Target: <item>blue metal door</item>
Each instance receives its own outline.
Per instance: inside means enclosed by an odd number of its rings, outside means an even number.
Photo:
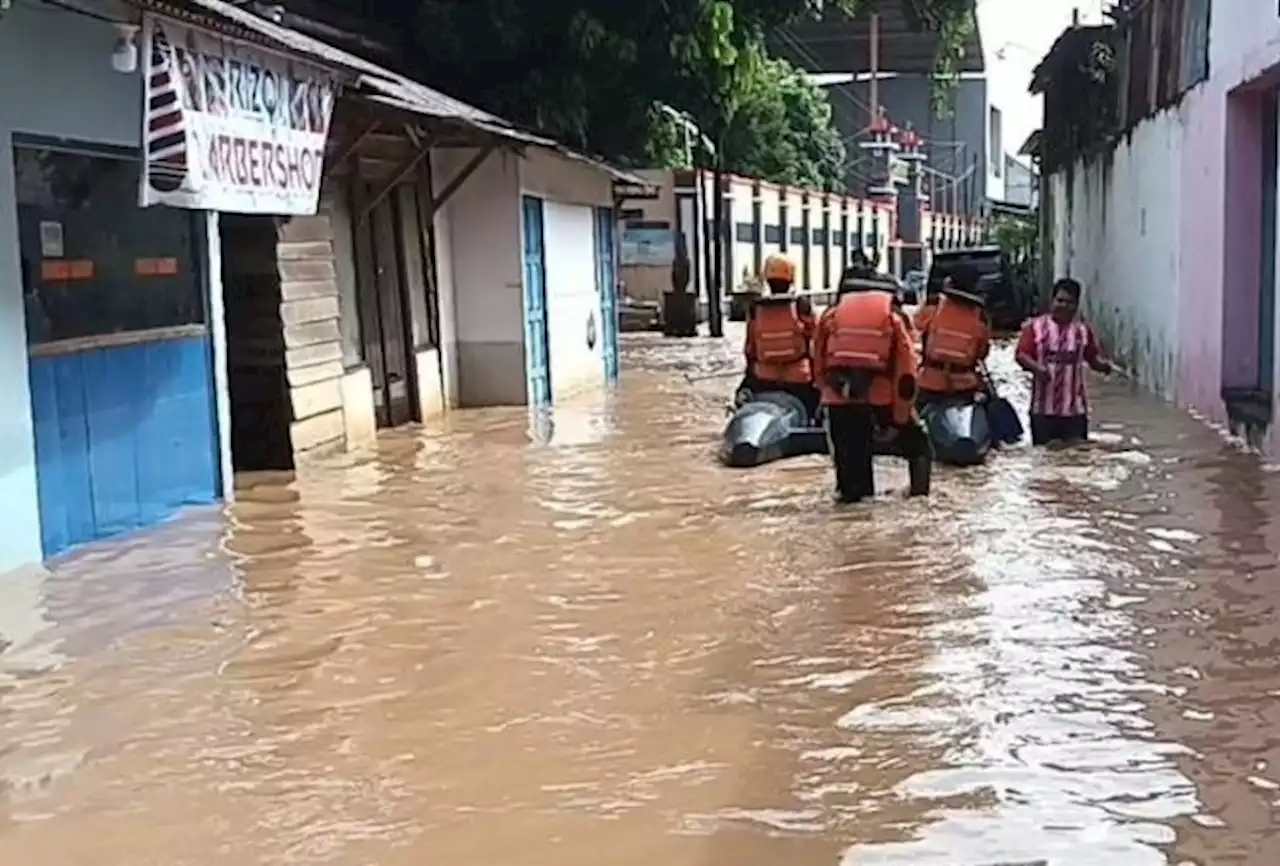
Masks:
[[[525,350],[527,385],[530,406],[537,408],[550,405],[552,401],[548,334],[543,201],[536,197],[526,195],[523,199],[524,267],[523,293],[524,303]]]
[[[615,263],[615,222],[613,209],[600,207],[595,210],[595,241],[598,291],[600,296],[601,341],[606,380],[610,383],[617,382],[619,371],[617,283]]]

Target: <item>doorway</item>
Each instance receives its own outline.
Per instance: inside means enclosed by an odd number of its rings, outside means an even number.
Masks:
[[[1227,96],[1223,231],[1222,293],[1221,394],[1232,430],[1258,445],[1272,423],[1276,360],[1277,194],[1278,170],[1277,91],[1247,86]]]
[[[396,427],[417,420],[417,383],[407,295],[410,285],[424,285],[425,277],[410,279],[407,267],[423,268],[422,256],[407,256],[399,239],[405,238],[405,225],[417,225],[417,215],[404,213],[403,209],[416,203],[415,195],[401,195],[401,186],[381,192],[381,198],[375,201],[381,185],[354,178],[351,185],[354,240],[362,338],[372,383],[376,424],[380,428]]]
[[[293,416],[286,366],[285,346],[281,316],[281,289],[277,257],[278,232],[274,216],[223,214],[220,218],[222,275],[227,342],[228,385],[230,394],[232,463],[235,471],[289,471],[295,468],[290,428]]]
[[[528,402],[534,408],[549,406],[552,402],[552,385],[550,369],[545,254],[544,216],[543,201],[537,197],[525,196],[522,201],[523,217],[524,312],[525,350]]]
[[[598,206],[595,210],[595,228],[597,283],[600,297],[601,341],[606,381],[611,384],[616,383],[619,373],[617,286],[615,263],[615,219],[613,209]]]

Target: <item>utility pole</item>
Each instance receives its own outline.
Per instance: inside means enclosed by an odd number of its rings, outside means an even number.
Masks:
[[[721,305],[724,275],[724,201],[723,148],[725,136],[722,128],[716,142],[713,173],[712,228],[713,277],[708,289],[708,323],[710,337],[724,337],[724,329]]]
[[[871,117],[873,123],[879,116],[878,88],[879,68],[879,32],[880,18],[878,12],[872,12],[870,19],[869,33],[870,37],[870,70],[869,97]]]

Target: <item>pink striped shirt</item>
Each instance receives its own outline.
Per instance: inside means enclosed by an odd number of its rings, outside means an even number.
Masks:
[[[1077,320],[1061,326],[1048,314],[1035,318],[1024,327],[1017,348],[1018,353],[1027,355],[1047,368],[1048,374],[1043,377],[1036,376],[1033,382],[1030,409],[1032,414],[1062,417],[1087,415],[1086,369],[1090,362],[1097,359],[1099,352],[1095,335],[1087,323]]]

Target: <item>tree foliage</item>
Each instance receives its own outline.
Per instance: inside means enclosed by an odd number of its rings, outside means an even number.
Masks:
[[[726,171],[798,186],[837,188],[843,183],[846,155],[846,145],[833,124],[831,106],[825,94],[805,78],[802,72],[787,61],[767,56],[761,44],[750,45],[740,55],[732,92],[732,109],[724,120],[717,145],[722,149]],[[679,121],[658,110],[650,120],[650,133],[644,163],[655,166],[674,167],[689,165],[690,150],[697,149],[697,141]]]
[[[332,6],[376,20],[398,35],[400,51],[414,67],[409,71],[445,91],[508,118],[553,134],[566,142],[626,164],[677,164],[685,152],[682,129],[657,106],[661,103],[689,114],[708,137],[721,144],[727,169],[787,183],[838,183],[845,154],[825,96],[785,61],[767,56],[763,35],[812,11],[814,0],[651,0],[625,4],[612,0],[322,0]],[[946,39],[962,44],[974,0],[909,0]],[[826,0],[826,5],[855,15],[866,0]],[[939,52],[938,70],[945,73],[956,61],[949,48]]]

